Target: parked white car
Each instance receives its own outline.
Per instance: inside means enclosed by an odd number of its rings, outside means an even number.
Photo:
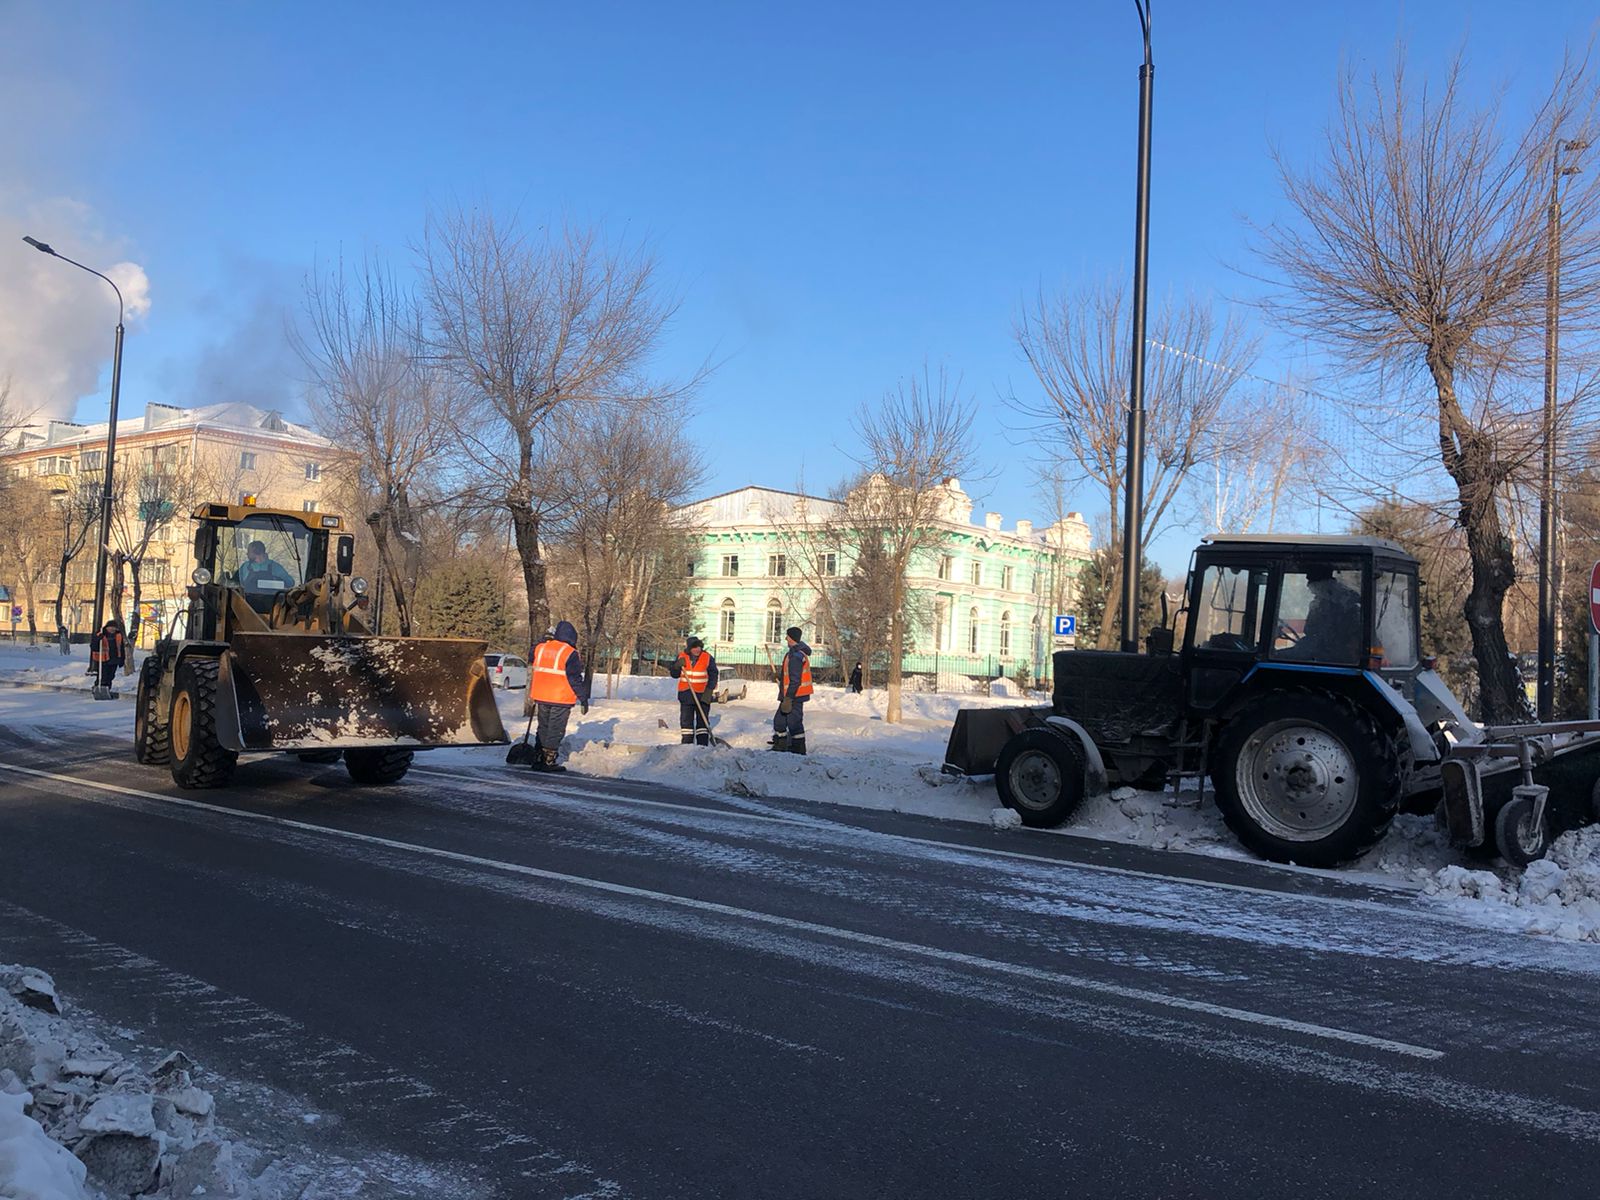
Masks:
[[[530,671],[528,663],[517,656],[499,653],[485,655],[484,661],[487,673],[492,686],[507,689],[526,689],[529,683]]]

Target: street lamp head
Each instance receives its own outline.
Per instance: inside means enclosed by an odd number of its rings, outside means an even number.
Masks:
[[[30,236],[24,235],[22,240],[39,251],[51,255],[55,255],[55,252],[49,244],[41,242]]]

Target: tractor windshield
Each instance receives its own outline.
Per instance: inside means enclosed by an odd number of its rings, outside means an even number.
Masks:
[[[218,553],[223,582],[238,585],[245,593],[258,595],[286,591],[304,582],[310,533],[301,523],[281,517],[261,514],[244,518],[238,525],[221,532]]]

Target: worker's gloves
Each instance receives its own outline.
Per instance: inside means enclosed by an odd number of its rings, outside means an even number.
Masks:
[[[790,696],[785,696],[780,705],[780,712],[786,715],[792,712],[793,706],[793,700]]]

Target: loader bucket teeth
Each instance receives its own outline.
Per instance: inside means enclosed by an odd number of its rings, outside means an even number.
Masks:
[[[482,662],[486,643],[461,639],[360,637],[301,634],[237,632],[225,657],[237,707],[239,743],[244,750],[330,749],[365,746],[441,746],[507,743],[508,739]]]

